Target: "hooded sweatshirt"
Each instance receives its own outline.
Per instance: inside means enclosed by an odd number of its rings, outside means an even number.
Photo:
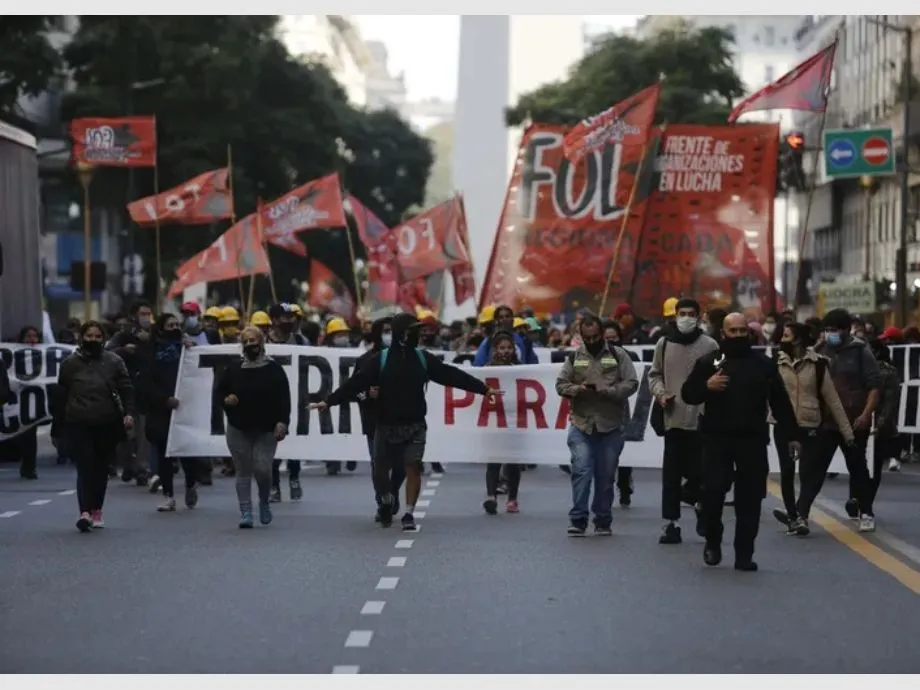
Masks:
[[[861,415],[865,407],[870,391],[880,389],[882,380],[877,361],[866,343],[859,339],[845,334],[842,344],[832,347],[825,342],[818,343],[814,349],[817,354],[827,357],[830,361],[829,372],[851,425]],[[832,430],[836,429],[833,420],[827,419],[823,426]]]
[[[86,354],[81,347],[63,361],[59,371],[57,393],[60,397],[63,419],[68,423],[86,424],[95,426],[108,424],[121,427],[122,414],[133,416],[135,412],[135,388],[124,362],[118,355],[104,349],[97,358]]]
[[[376,321],[372,324],[370,346],[357,360],[355,366],[355,372],[360,371],[370,360],[379,355],[384,347],[382,339],[384,325],[390,323],[392,319],[384,318]],[[363,432],[367,436],[373,436],[376,430],[377,418],[378,400],[370,397],[367,391],[363,391],[358,394],[359,407]]]
[[[373,386],[380,387],[377,402],[377,420],[380,426],[398,426],[421,425],[427,427],[426,420],[427,411],[426,390],[428,381],[483,395],[489,390],[484,383],[461,369],[444,363],[426,351],[417,348],[418,322],[412,314],[400,314],[392,320],[393,344],[387,351],[387,360],[385,368],[381,368],[381,352],[374,352],[359,370],[326,399],[327,404],[333,406],[356,399],[358,395]],[[421,357],[425,360],[424,366]]]

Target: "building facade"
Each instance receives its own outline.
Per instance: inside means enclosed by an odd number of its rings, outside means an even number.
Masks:
[[[866,191],[857,180],[828,180],[824,169],[821,148],[821,116],[809,113],[795,113],[795,126],[805,133],[807,153],[805,167],[815,187],[809,210],[808,194],[799,194],[796,201],[801,219],[808,212],[805,259],[811,263],[813,294],[821,281],[852,281],[867,279],[893,285],[896,278],[897,255],[902,230],[900,218],[901,200],[899,175],[876,179],[876,185]],[[824,129],[856,129],[874,127],[892,127],[895,151],[899,163],[904,161],[905,144],[901,85],[906,73],[906,41],[902,32],[875,25],[872,19],[915,30],[920,26],[917,16],[864,16],[816,15],[803,18],[795,36],[801,61],[839,38]],[[913,175],[909,181],[911,189],[909,209],[907,263],[909,284],[920,283],[920,246],[918,242],[918,209],[920,205],[920,177]],[[920,90],[916,82],[920,64],[920,51],[915,33],[913,52],[909,62],[914,86],[911,106],[913,118],[906,138],[910,161],[915,162],[920,131]]]

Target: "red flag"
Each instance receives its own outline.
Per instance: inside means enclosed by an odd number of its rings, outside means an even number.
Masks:
[[[475,298],[475,277],[473,263],[469,262],[455,266],[451,269],[456,305],[460,306],[468,300]],[[466,225],[465,207],[462,196],[458,196],[459,200],[463,222],[458,232],[459,240],[464,246],[467,255],[471,256],[467,224]]]
[[[583,120],[567,133],[563,142],[563,150],[565,157],[576,162],[586,154],[598,150],[611,143],[621,144],[625,146],[641,146],[647,142],[653,122],[660,94],[661,84],[657,83],[618,103],[603,112]]]
[[[470,259],[466,248],[461,240],[466,224],[463,208],[458,196],[412,218],[393,230],[397,243],[401,282],[410,282],[459,265],[469,264]]]
[[[345,282],[324,264],[312,258],[310,264],[310,281],[309,304],[314,307],[323,308],[348,320],[353,319],[355,312],[355,302]]]
[[[152,167],[156,165],[157,151],[156,121],[154,115],[133,117],[101,118],[83,118],[70,121],[70,131],[73,142],[72,159],[75,163],[94,166],[135,167]]]
[[[262,235],[265,242],[284,249],[306,259],[307,255],[307,248],[296,236],[294,232],[287,230],[270,234],[265,230],[265,223],[264,219],[266,215],[265,206],[260,198],[257,201],[257,214],[262,220]]]
[[[293,236],[299,232],[312,229],[344,227],[346,222],[339,178],[336,173],[310,181],[267,204],[261,206],[259,212],[262,219],[262,229],[266,241],[305,257],[306,251],[302,244]]]
[[[232,217],[233,205],[228,183],[229,168],[222,168],[201,174],[174,188],[154,196],[143,198],[128,204],[127,208],[132,221],[143,227],[152,227],[158,222],[164,224],[198,225]]]
[[[733,109],[728,118],[728,123],[733,123],[744,113],[777,109],[786,109],[815,112],[824,112],[827,104],[827,92],[829,88],[837,45],[837,40],[833,43],[797,66],[777,80],[743,100]]]
[[[179,294],[187,287],[204,282],[216,282],[233,279],[243,276],[270,272],[268,258],[259,236],[255,213],[251,214],[231,227],[209,246],[180,266],[175,273],[177,277],[170,288],[169,298]]]
[[[364,245],[367,253],[367,272],[368,288],[366,300],[372,312],[385,307],[394,305],[398,300],[399,278],[399,267],[396,254],[396,237],[382,221],[360,201],[352,195],[348,195],[348,199],[358,232],[359,237]]]

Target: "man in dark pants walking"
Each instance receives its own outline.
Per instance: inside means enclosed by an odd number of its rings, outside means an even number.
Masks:
[[[722,561],[721,543],[724,530],[722,516],[727,489],[733,482],[736,523],[734,540],[735,570],[752,572],[759,568],[753,558],[768,473],[767,447],[769,440],[767,420],[768,404],[778,424],[789,430],[793,440],[798,438],[798,425],[793,408],[775,362],[765,355],[754,351],[744,314],[732,313],[725,318],[720,349],[699,359],[681,389],[682,400],[689,405],[706,405],[699,424],[703,439],[703,516],[705,536],[704,562],[713,567]],[[790,453],[797,454],[800,448],[798,439],[790,442]]]

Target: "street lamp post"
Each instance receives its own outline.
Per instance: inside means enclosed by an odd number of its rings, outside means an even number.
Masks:
[[[92,239],[91,231],[92,227],[91,220],[90,187],[94,170],[93,166],[81,161],[76,164],[76,172],[83,189],[84,253],[83,263],[84,273],[84,313],[83,320],[87,322],[91,317],[92,298],[91,293]]]
[[[885,30],[900,33],[904,38],[904,62],[902,76],[901,93],[903,112],[902,128],[903,156],[900,181],[900,219],[901,231],[896,263],[896,286],[898,305],[898,314],[901,325],[906,326],[910,315],[907,273],[908,262],[907,257],[910,212],[909,207],[910,200],[909,185],[910,168],[909,163],[909,138],[911,123],[911,102],[913,97],[912,46],[913,28],[869,17],[865,17],[867,21]]]

